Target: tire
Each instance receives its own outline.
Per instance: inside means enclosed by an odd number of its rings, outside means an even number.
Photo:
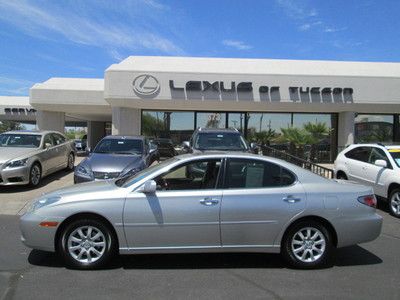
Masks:
[[[288,230],[284,236],[282,243],[281,252],[284,258],[291,267],[303,269],[310,269],[326,267],[331,263],[332,256],[334,248],[331,235],[324,225],[318,222],[311,220],[305,220],[294,224]]]
[[[338,179],[344,180],[348,180],[348,178],[346,174],[344,172],[340,171],[340,173],[339,171],[336,177]]]
[[[38,164],[40,163],[34,163],[31,168],[29,172],[29,185],[33,187],[36,187],[40,184],[42,176],[42,170],[40,165]]]
[[[104,267],[116,254],[116,247],[117,243],[116,238],[111,229],[102,222],[94,219],[75,220],[67,225],[60,236],[57,249],[64,260],[67,266],[76,269],[96,269]],[[87,239],[89,235],[91,238]]]
[[[71,152],[68,156],[67,160],[67,164],[66,171],[70,171],[74,170],[75,158],[74,154]]]
[[[390,194],[388,201],[389,207],[389,211],[391,215],[395,217],[400,218],[400,189],[396,188]]]

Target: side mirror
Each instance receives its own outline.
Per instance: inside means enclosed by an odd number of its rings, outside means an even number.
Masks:
[[[48,149],[52,146],[51,143],[45,143],[44,146],[45,149]]]
[[[142,186],[141,185],[137,191],[143,193],[148,194],[155,193],[157,188],[157,185],[155,181],[153,180],[148,180],[150,181],[146,181]]]
[[[252,142],[251,144],[250,142],[250,149],[252,152],[257,154],[259,151],[259,147],[256,143]]]
[[[158,149],[157,145],[156,145],[152,143],[150,143],[150,147],[149,152],[150,154],[153,153]]]
[[[375,165],[380,167],[385,168],[387,167],[387,162],[385,160],[379,159],[374,161],[376,162],[374,163]]]
[[[190,149],[190,142],[188,141],[183,141],[182,143],[182,147],[187,150]]]

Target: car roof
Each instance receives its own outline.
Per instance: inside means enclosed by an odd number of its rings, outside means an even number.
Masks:
[[[2,134],[27,134],[25,135],[34,134],[38,134],[42,135],[50,133],[54,133],[63,134],[57,131],[43,130],[14,130],[12,131],[5,132]]]
[[[358,144],[351,144],[350,146],[351,148],[358,147],[379,147],[389,149],[399,149],[400,147],[400,145],[386,145],[379,143],[362,143]]]
[[[196,130],[198,132],[229,132],[236,133],[240,134],[240,133],[237,129],[233,128],[203,128],[201,127]]]
[[[144,140],[145,138],[145,136],[139,136],[141,135],[136,136],[120,135],[109,135],[103,138],[106,139],[120,139],[137,140]]]

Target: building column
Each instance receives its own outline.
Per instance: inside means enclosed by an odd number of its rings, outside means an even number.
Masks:
[[[140,109],[136,109],[120,107],[112,107],[112,135],[141,135],[141,116]]]
[[[64,112],[60,112],[44,111],[38,110],[36,114],[36,123],[39,130],[53,130],[58,131],[62,133],[64,133],[65,129],[65,114]]]
[[[97,144],[105,135],[105,122],[95,121],[88,121],[87,124],[87,145],[90,149],[94,149],[94,148]]]
[[[340,150],[348,145],[353,144],[355,140],[354,134],[355,130],[354,128],[355,124],[355,113],[353,112],[341,112],[339,113],[338,124],[338,144],[339,150]]]

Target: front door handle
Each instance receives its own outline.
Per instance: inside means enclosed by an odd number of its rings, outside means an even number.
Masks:
[[[206,206],[210,206],[215,205],[219,203],[219,201],[220,200],[209,197],[205,197],[207,198],[204,198],[199,201],[200,203],[201,204]]]
[[[290,203],[295,203],[301,201],[301,198],[295,197],[291,195],[288,196],[283,198],[283,201]]]

